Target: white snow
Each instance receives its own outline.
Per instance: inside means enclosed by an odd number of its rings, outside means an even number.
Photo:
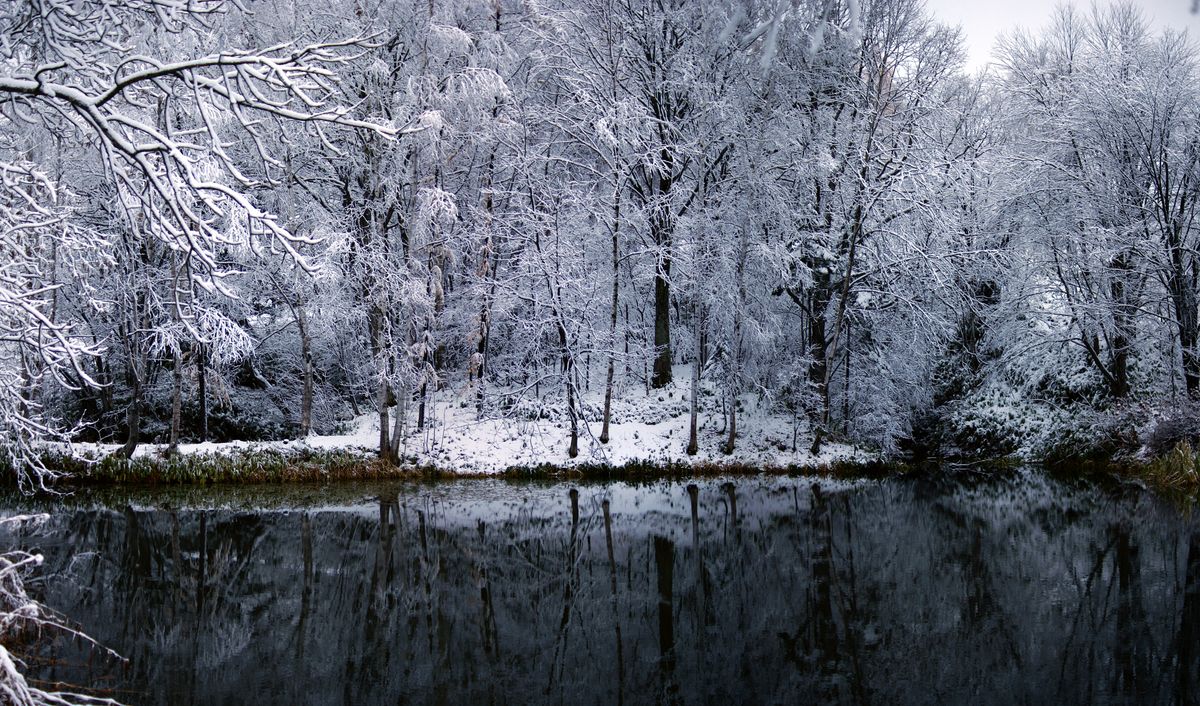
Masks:
[[[409,410],[409,429],[400,449],[405,464],[431,465],[448,472],[478,474],[499,473],[511,467],[547,464],[567,468],[579,464],[623,464],[634,461],[699,464],[707,463],[817,467],[843,460],[869,460],[873,454],[844,444],[824,442],[818,455],[811,454],[812,436],[803,420],[799,421],[793,450],[793,417],[751,394],[743,395],[737,421],[738,433],[734,452],[726,455],[721,448],[728,436],[717,390],[705,387],[698,419],[699,453],[687,456],[690,370],[687,366],[676,366],[673,385],[647,393],[642,387],[627,389],[614,396],[609,444],[600,444],[603,389],[592,389],[583,396],[588,424],[580,423],[579,455],[573,460],[568,456],[569,426],[564,409],[550,408],[551,419],[530,419],[530,415],[476,419],[475,387],[446,388],[430,396],[425,429],[414,429],[415,411]],[[181,444],[178,451],[184,454],[218,454],[259,449],[285,451],[323,450],[374,453],[379,443],[378,413],[370,412],[347,422],[345,434],[314,435],[302,440]],[[74,444],[71,451],[91,455],[109,453],[120,447],[116,444]],[[141,444],[134,456],[162,454],[164,444]]]

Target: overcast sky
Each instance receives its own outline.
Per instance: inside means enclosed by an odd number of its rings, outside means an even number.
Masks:
[[[988,63],[994,43],[999,35],[1016,27],[1035,29],[1042,27],[1049,21],[1056,0],[927,0],[928,9],[945,24],[960,24],[964,32],[968,55],[968,68],[977,69]],[[1150,20],[1157,26],[1187,28],[1193,36],[1200,38],[1200,17],[1190,12],[1193,0],[1136,0]],[[1090,8],[1092,0],[1075,0],[1070,3],[1082,9]],[[1097,0],[1103,5],[1110,0]]]

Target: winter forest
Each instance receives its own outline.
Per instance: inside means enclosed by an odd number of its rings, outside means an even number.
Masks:
[[[940,23],[919,0],[319,0],[11,0],[0,4],[0,436],[18,468],[48,442],[98,443],[127,458],[148,443],[170,453],[183,443],[281,440],[342,433],[354,419],[368,419],[371,446],[388,463],[489,422],[507,420],[566,458],[595,458],[638,433],[631,406],[680,420],[680,435],[660,440],[677,452],[719,458],[753,442],[804,456],[841,443],[878,453],[1018,454],[1037,459],[1138,446],[1153,425],[1186,416],[1200,389],[1200,50],[1185,32],[1153,29],[1135,3],[1058,9],[1049,25],[1003,35],[986,70],[966,71],[960,30]]]
[[[1044,7],[1046,22],[999,32],[985,64],[942,0],[45,0],[0,0],[0,703],[7,705],[373,704],[1195,703],[1200,690],[1200,84],[1200,40],[1130,0]]]

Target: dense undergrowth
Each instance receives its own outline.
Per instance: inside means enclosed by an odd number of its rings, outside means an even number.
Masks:
[[[1150,487],[1175,494],[1200,495],[1200,407],[1187,403],[1166,410],[1139,405],[1100,410],[1086,405],[1052,405],[1010,400],[992,400],[958,407],[937,421],[932,438],[949,457],[957,459],[1006,458],[1024,459],[1071,475],[1105,474],[1121,478],[1137,480]]]

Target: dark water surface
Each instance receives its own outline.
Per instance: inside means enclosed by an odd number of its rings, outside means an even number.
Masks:
[[[1023,472],[998,478],[942,476],[837,486],[788,477],[695,482],[695,506],[687,483],[582,485],[574,520],[569,484],[534,485],[487,481],[232,491],[203,490],[81,496],[43,508],[52,515],[42,526],[0,535],[2,545],[35,548],[47,556],[34,592],[101,642],[129,659],[127,666],[63,638],[24,651],[34,677],[100,688],[130,704],[790,704],[829,703],[928,704],[1190,703],[1200,699],[1200,526],[1187,509],[1134,489],[1114,490]],[[2,514],[29,511],[28,504],[10,498]],[[611,506],[611,546],[606,536],[603,500]]]

